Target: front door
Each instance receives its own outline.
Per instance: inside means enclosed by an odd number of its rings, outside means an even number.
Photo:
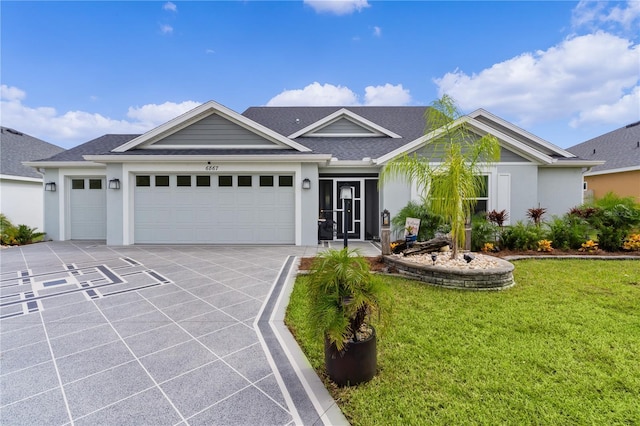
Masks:
[[[320,179],[320,218],[324,221],[329,221],[334,225],[336,239],[340,240],[344,238],[345,208],[346,204],[345,200],[340,199],[340,191],[342,187],[347,186],[352,187],[353,199],[348,202],[349,206],[347,213],[346,229],[348,234],[348,239],[359,240],[363,239],[364,220],[363,187],[364,181],[361,179],[346,178],[344,179]]]

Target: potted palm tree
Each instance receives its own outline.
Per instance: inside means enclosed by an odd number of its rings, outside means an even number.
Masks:
[[[320,253],[311,264],[308,285],[308,294],[310,303],[309,316],[310,323],[319,336],[324,337],[325,368],[330,379],[340,386],[355,385],[371,380],[375,376],[377,365],[376,332],[369,320],[372,314],[379,314],[385,289],[384,283],[370,272],[369,262],[355,249],[345,248],[341,250],[330,250]]]

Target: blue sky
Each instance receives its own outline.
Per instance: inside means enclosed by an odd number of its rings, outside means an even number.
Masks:
[[[619,2],[521,1],[291,1],[100,2],[94,1],[41,2],[1,1],[1,124],[67,148],[108,133],[142,133],[210,99],[239,112],[257,105],[427,105],[445,92],[454,97],[465,112],[485,109],[561,147],[569,147],[640,119],[640,1]]]

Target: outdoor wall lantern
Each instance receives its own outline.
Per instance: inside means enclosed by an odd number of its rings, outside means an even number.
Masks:
[[[353,197],[353,187],[347,186],[342,186],[340,189],[340,199],[343,200],[343,232],[344,242],[343,244],[344,248],[348,248],[348,221],[350,208],[350,204]]]
[[[120,189],[120,180],[116,178],[109,180],[108,185],[109,189],[113,189],[118,190]]]
[[[390,225],[390,212],[386,209],[381,213],[382,221],[382,226],[385,227],[389,227]]]
[[[306,178],[302,180],[302,188],[305,189],[310,189],[311,187],[311,183],[310,179]]]
[[[45,191],[55,192],[56,190],[56,183],[54,182],[48,182],[46,183],[45,184]]]

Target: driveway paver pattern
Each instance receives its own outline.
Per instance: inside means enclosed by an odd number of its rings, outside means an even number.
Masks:
[[[271,367],[255,327],[257,317],[284,265],[293,256],[312,256],[319,248],[286,246],[250,247],[192,246],[138,246],[110,247],[101,242],[75,242],[42,243],[21,247],[6,248],[1,251],[0,322],[0,423],[4,425],[100,425],[134,424],[138,425],[257,424],[282,425],[308,422],[309,414],[302,416],[290,407],[291,398],[283,394],[280,381]]]

